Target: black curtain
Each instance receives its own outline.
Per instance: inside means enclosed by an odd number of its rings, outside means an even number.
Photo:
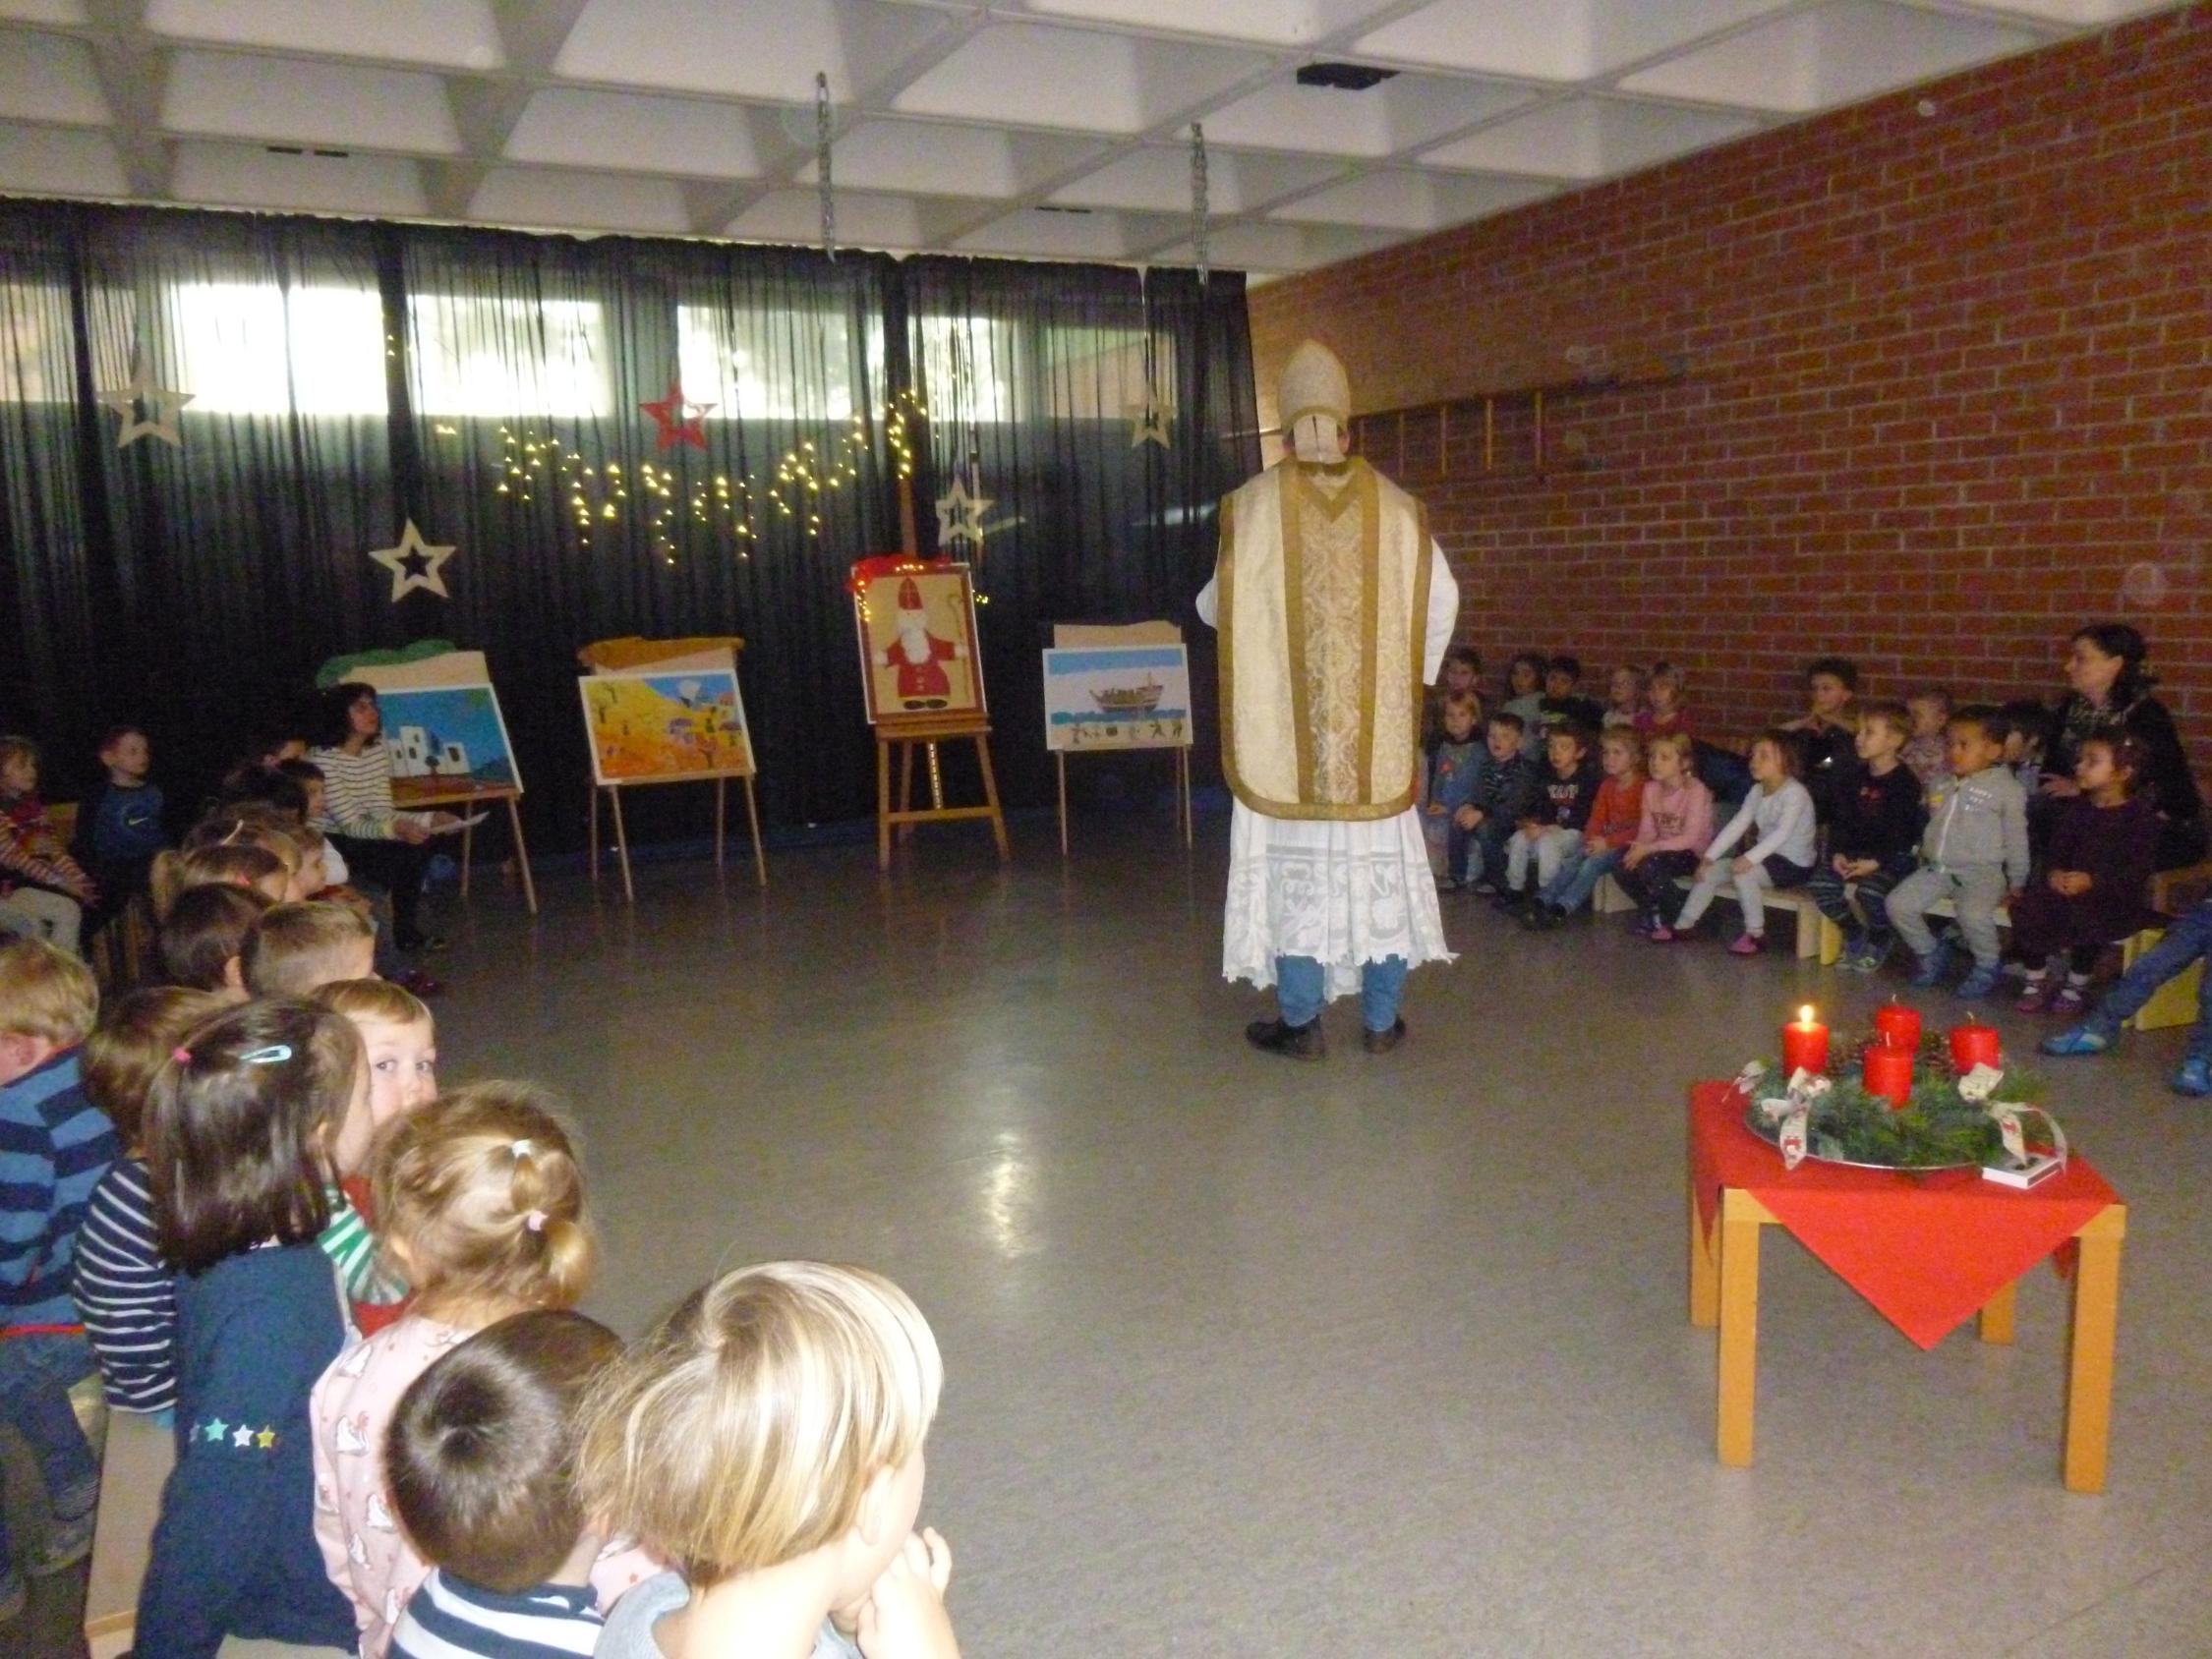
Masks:
[[[977,566],[985,668],[1003,788],[1016,805],[1049,798],[1036,654],[1054,621],[1170,617],[1191,626],[1190,601],[1211,565],[1214,501],[1258,465],[1244,288],[1240,275],[921,258],[614,238],[587,240],[310,218],[0,202],[0,726],[41,738],[57,797],[87,780],[96,732],[117,719],[147,726],[169,793],[189,799],[335,655],[438,636],[488,653],[525,780],[533,832],[552,848],[579,841],[588,771],[574,686],[576,647],[614,634],[735,633],[771,825],[864,818],[872,809],[872,766],[844,571],[855,557],[899,546],[898,478],[910,469],[922,548],[936,548],[935,499],[959,477],[991,500]],[[143,366],[154,383],[188,392],[174,447],[150,435],[118,449],[121,415],[99,400]],[[427,543],[458,548],[441,571],[450,595],[390,600],[391,575],[367,557],[413,521]],[[640,407],[682,389],[672,424],[704,441],[670,441]]]

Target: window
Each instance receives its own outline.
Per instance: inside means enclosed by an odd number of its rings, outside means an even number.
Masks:
[[[855,385],[855,363],[849,318],[820,311],[771,310],[735,315],[713,307],[678,307],[679,370],[685,396],[712,405],[707,420],[754,420],[844,424],[867,403],[866,385]],[[880,322],[870,320],[865,341],[867,385],[883,383],[884,340]]]
[[[608,416],[613,403],[603,307],[595,301],[511,300],[425,294],[412,299],[414,395],[418,413],[428,416],[579,418]]]
[[[1016,418],[1016,337],[1013,325],[973,316],[926,315],[916,318],[918,365],[933,418],[960,424],[1008,422]]]
[[[71,403],[77,396],[74,325],[68,287],[63,280],[47,281],[0,281],[0,399],[29,403]],[[106,289],[91,296],[94,376],[97,387],[119,385],[131,376],[128,350],[135,309],[130,294]]]
[[[264,283],[182,283],[171,292],[180,389],[192,393],[191,414],[379,416],[386,412],[385,347],[380,297],[375,289],[328,286],[282,287]]]
[[[1050,416],[1058,419],[1119,421],[1145,405],[1171,410],[1176,400],[1176,359],[1173,340],[1155,338],[1142,328],[1085,326],[1045,328],[1041,345]]]

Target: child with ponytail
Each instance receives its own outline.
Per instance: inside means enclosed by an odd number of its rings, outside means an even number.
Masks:
[[[176,1464],[165,1486],[138,1610],[139,1651],[168,1659],[211,1659],[229,1636],[344,1649],[355,1633],[344,1598],[328,1583],[314,1543],[308,1402],[315,1380],[342,1348],[345,1329],[331,1269],[315,1240],[328,1219],[328,1192],[340,1164],[369,1132],[362,1044],[348,1020],[303,1001],[275,999],[231,1008],[192,1027],[154,1079],[146,1120],[146,1156],[157,1243],[176,1279]]]
[[[351,1603],[362,1656],[382,1659],[403,1607],[431,1571],[397,1526],[383,1444],[403,1393],[441,1355],[496,1321],[530,1309],[571,1309],[588,1287],[597,1253],[584,1214],[582,1179],[570,1138],[544,1092],[525,1083],[486,1082],[461,1089],[431,1111],[403,1116],[382,1131],[372,1164],[373,1212],[387,1262],[415,1290],[407,1315],[338,1357],[314,1387],[311,1408],[316,1498],[314,1529],[327,1572]],[[614,1555],[595,1569],[594,1583],[607,1595],[653,1571],[650,1563]]]

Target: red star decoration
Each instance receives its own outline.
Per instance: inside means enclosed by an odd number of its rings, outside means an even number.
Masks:
[[[704,451],[708,448],[703,416],[717,404],[686,400],[678,383],[672,381],[666,396],[663,400],[640,402],[639,409],[652,420],[657,429],[657,449],[663,450],[681,443],[690,443]]]

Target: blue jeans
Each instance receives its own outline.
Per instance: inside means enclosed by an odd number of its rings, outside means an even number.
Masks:
[[[1302,1026],[1318,1017],[1326,1001],[1326,973],[1317,958],[1284,955],[1275,959],[1280,1017],[1287,1025]],[[1397,1016],[1410,964],[1403,957],[1395,956],[1362,965],[1363,1019],[1368,1030],[1379,1032],[1391,1029]]]
[[[2161,941],[2128,968],[2085,1022],[2110,1041],[2116,1036],[2123,1022],[2140,1010],[2162,985],[2212,950],[2212,899],[2206,899],[2168,925]],[[2191,1031],[2187,1050],[2190,1058],[2212,1060],[2212,965],[2208,967],[2199,992],[2199,1016]]]
[[[1564,913],[1572,914],[1589,902],[1600,881],[1618,867],[1624,855],[1625,848],[1608,848],[1597,854],[1574,854],[1563,863],[1556,878],[1543,892],[1542,897],[1546,904]]]
[[[96,1368],[87,1341],[80,1335],[36,1334],[0,1338],[0,1413],[28,1444],[40,1468],[50,1505],[58,1518],[79,1518],[95,1505],[98,1493],[98,1464],[69,1400],[69,1389]],[[0,1578],[15,1573],[17,1567],[6,1522],[4,1502],[0,1502]]]

